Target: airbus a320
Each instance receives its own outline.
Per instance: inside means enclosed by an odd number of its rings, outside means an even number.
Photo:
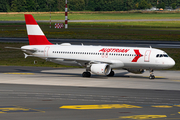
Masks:
[[[123,69],[128,71],[132,73],[139,74],[143,73],[145,70],[149,70],[150,74],[149,78],[154,79],[155,77],[152,70],[163,69],[167,69],[172,67],[175,65],[175,61],[170,57],[169,57],[167,53],[161,50],[153,48],[133,47],[127,47],[105,46],[98,46],[76,45],[72,45],[69,43],[63,43],[59,45],[54,44],[50,43],[39,26],[31,14],[25,14],[25,18],[28,37],[29,41],[29,45],[23,46],[20,49],[25,53],[25,57],[32,56],[40,58],[56,63],[66,65],[78,66],[82,66],[86,68],[85,72],[82,73],[82,77],[90,77],[92,73],[99,75],[114,76],[114,72],[113,69]]]

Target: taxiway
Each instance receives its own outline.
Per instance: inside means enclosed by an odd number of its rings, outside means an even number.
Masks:
[[[92,78],[82,78],[81,74],[85,69],[68,69],[56,68],[34,67],[3,66],[0,66],[0,119],[17,120],[48,120],[50,119],[57,120],[61,119],[66,120],[118,120],[134,119],[136,120],[143,119],[180,119],[180,79],[179,77],[180,71],[154,71],[158,79],[152,80],[148,79],[149,72],[144,72],[146,74],[136,75],[125,72],[127,71],[115,70],[116,74],[117,73],[115,77],[111,77],[92,75]]]

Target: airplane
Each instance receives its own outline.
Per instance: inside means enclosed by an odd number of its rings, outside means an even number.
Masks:
[[[175,61],[170,57],[169,57],[167,53],[161,50],[149,47],[149,48],[138,47],[104,46],[79,45],[71,45],[70,43],[54,44],[48,41],[48,40],[39,26],[34,18],[31,14],[25,14],[26,27],[29,41],[29,45],[23,46],[21,48],[13,48],[15,49],[20,49],[24,52],[25,58],[31,56],[40,58],[59,64],[77,66],[81,66],[87,69],[82,73],[82,77],[90,77],[92,73],[97,75],[114,76],[114,72],[113,69],[123,69],[129,72],[137,74],[141,74],[145,72],[145,70],[149,70],[150,74],[149,79],[156,79],[152,71],[159,69],[167,69],[172,67],[175,65]],[[14,47],[6,47],[8,48],[12,48]]]

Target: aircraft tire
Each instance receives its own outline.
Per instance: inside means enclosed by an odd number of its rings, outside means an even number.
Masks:
[[[83,72],[82,77],[91,77],[91,73],[89,72]]]
[[[150,79],[155,79],[155,76],[154,75],[150,75],[149,78]]]
[[[113,77],[115,73],[113,72],[115,71],[111,71],[107,76],[109,77]]]

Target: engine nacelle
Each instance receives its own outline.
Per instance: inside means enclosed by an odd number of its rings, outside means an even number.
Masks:
[[[141,74],[145,72],[145,70],[143,69],[127,69],[127,71],[135,74]]]
[[[106,64],[92,64],[90,68],[91,72],[98,75],[107,75],[111,72],[111,68],[110,65]]]

